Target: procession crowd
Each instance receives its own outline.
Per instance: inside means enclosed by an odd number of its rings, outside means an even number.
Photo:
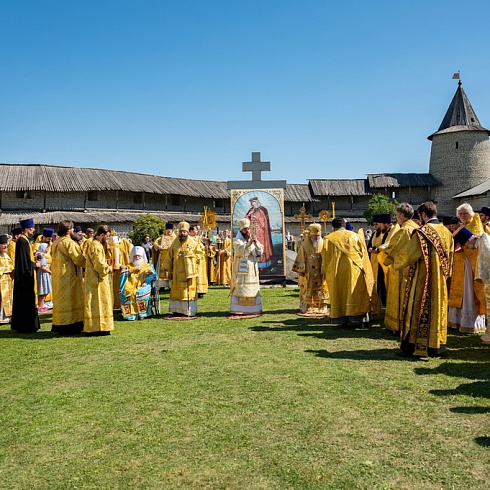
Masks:
[[[164,234],[151,243],[147,236],[140,246],[134,246],[129,239],[119,237],[104,224],[95,231],[89,227],[84,234],[70,221],[62,221],[56,230],[44,227],[42,234],[34,238],[35,222],[27,218],[9,235],[0,235],[0,323],[11,323],[12,330],[24,333],[36,332],[40,328],[38,315],[52,310],[52,331],[67,335],[83,332],[89,335],[107,335],[114,329],[113,310],[120,309],[125,320],[143,319],[159,311],[159,288],[170,288],[169,319],[194,319],[197,313],[197,300],[206,294],[209,283],[229,287],[231,292],[230,313],[240,318],[261,313],[257,259],[261,254],[262,246],[250,234],[250,222],[247,218],[240,221],[241,230],[232,244],[228,229],[214,239],[201,236],[200,226],[181,221],[175,231],[172,223],[167,223]],[[232,275],[232,260],[237,263]]]
[[[293,268],[300,276],[300,314],[307,316],[329,315],[331,323],[346,324],[353,321],[362,326],[369,326],[373,318],[385,308],[384,325],[400,336],[401,354],[421,357],[441,355],[446,349],[447,328],[455,328],[464,333],[483,333],[482,343],[490,343],[490,315],[486,305],[490,308],[490,208],[486,207],[475,213],[467,202],[457,208],[457,216],[445,217],[442,223],[438,220],[436,204],[426,201],[415,211],[409,203],[401,203],[396,208],[396,223],[389,214],[373,215],[374,231],[370,234],[356,233],[347,229],[348,224],[341,218],[332,219],[333,232],[322,238],[320,224],[312,224],[305,235]]]
[[[44,227],[43,233],[34,238],[35,225],[32,219],[23,220],[11,235],[0,235],[0,322],[11,323],[12,330],[27,333],[39,330],[39,315],[52,310],[52,330],[66,336],[83,332],[88,335],[107,335],[114,329],[113,310],[119,309],[126,320],[144,319],[159,310],[159,288],[170,288],[168,319],[184,320],[197,318],[198,299],[204,298],[209,284],[219,284],[230,288],[230,319],[248,318],[262,314],[259,278],[259,263],[265,248],[251,231],[250,219],[244,218],[238,223],[239,233],[232,239],[227,229],[218,237],[202,235],[199,226],[181,222],[176,229],[168,222],[165,232],[152,243],[147,235],[141,245],[134,246],[129,239],[119,237],[105,225],[83,232],[70,221],[62,221],[56,230]],[[323,237],[321,225],[314,223],[303,233],[293,269],[299,276],[299,316],[328,316],[330,323],[345,325],[354,323],[366,327],[384,310],[384,326],[400,336],[402,355],[426,356],[439,355],[446,350],[447,328],[456,328],[465,333],[483,333],[482,342],[490,344],[490,324],[486,306],[490,304],[490,208],[484,207],[477,213],[466,203],[457,208],[457,215],[438,221],[436,204],[426,201],[415,211],[409,203],[398,204],[395,221],[390,214],[374,215],[374,230],[355,232],[343,218],[332,219],[332,232]]]

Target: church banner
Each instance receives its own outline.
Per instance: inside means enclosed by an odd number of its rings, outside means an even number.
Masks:
[[[230,189],[231,197],[231,211],[233,236],[236,236],[239,230],[238,223],[241,219],[246,218],[250,219],[250,226],[251,234],[263,245],[264,251],[258,263],[259,270],[261,278],[285,276],[286,272],[285,263],[284,218],[284,191],[281,187],[272,189]]]

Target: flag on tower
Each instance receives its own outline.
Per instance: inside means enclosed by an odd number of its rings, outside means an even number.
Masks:
[[[452,79],[458,79],[459,81],[460,77],[460,73],[458,72],[459,73],[454,73],[452,77]]]

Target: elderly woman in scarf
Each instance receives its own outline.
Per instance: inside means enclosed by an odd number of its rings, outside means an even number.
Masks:
[[[121,309],[124,319],[129,320],[143,319],[151,316],[151,308],[150,299],[152,282],[156,280],[157,276],[154,268],[148,261],[144,248],[140,246],[134,246],[130,254],[130,264],[127,266],[121,266],[120,283],[119,295],[121,304]]]

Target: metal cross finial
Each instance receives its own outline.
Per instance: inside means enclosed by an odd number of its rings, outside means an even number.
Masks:
[[[306,209],[304,206],[300,208],[300,214],[298,215],[294,215],[295,219],[300,221],[301,229],[302,234],[305,230],[305,224],[307,219],[312,219],[312,215],[308,214],[306,214]]]

